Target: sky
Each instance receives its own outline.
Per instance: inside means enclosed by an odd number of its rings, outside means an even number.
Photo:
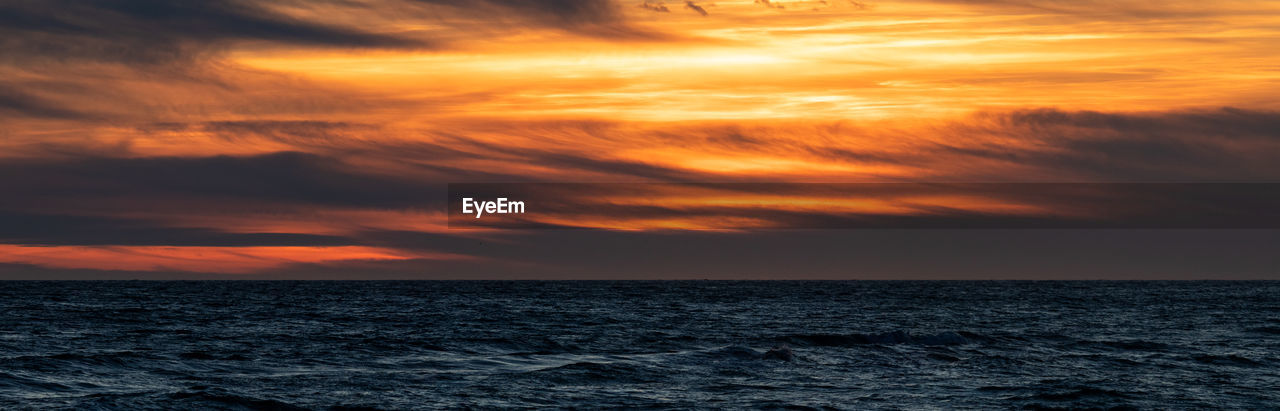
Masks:
[[[173,2],[161,0],[7,0],[0,3],[0,279],[703,279],[1280,279],[1280,233],[1273,219],[1255,229],[1200,227],[1117,229],[936,228],[927,223],[985,216],[1081,216],[1061,202],[915,192],[840,197],[818,192],[749,194],[687,190],[689,183],[1275,183],[1280,176],[1280,3],[1268,1],[931,0],[927,1],[291,0]],[[447,186],[464,183],[660,183],[647,193],[578,195],[625,210],[607,215],[527,214],[529,222],[565,229],[450,229]],[[832,216],[911,217],[926,224],[872,229],[822,229]],[[1157,200],[1114,197],[1106,204],[1175,204],[1186,195],[1165,193]]]

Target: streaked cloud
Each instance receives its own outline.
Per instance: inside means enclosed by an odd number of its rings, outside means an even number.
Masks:
[[[32,269],[231,272],[243,274],[358,266],[404,274],[419,266],[460,270],[477,261],[496,267],[574,265],[569,256],[526,256],[516,249],[538,243],[538,235],[447,229],[442,187],[451,182],[1177,182],[1256,182],[1280,179],[1280,106],[1276,101],[1280,7],[1265,1],[1173,2],[952,1],[828,2],[746,0],[705,2],[450,0],[260,1],[218,0],[205,2],[22,0],[0,4],[0,263]],[[762,222],[822,221],[830,215],[803,207],[803,200],[685,195],[633,199],[632,216],[676,205],[692,211],[687,221],[655,221],[630,227],[638,237],[647,229],[715,227],[717,217]],[[888,196],[851,204],[909,218],[996,211],[1024,213],[1023,203],[977,203],[956,196],[908,202]],[[618,221],[598,218],[539,223],[577,227],[606,227]]]

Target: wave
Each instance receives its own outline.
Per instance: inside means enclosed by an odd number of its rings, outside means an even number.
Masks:
[[[1126,351],[1165,351],[1175,347],[1166,344],[1152,341],[1137,339],[1129,340],[1104,340],[1100,341],[1088,340],[1081,340],[1074,342],[1074,345],[1085,347],[1095,347],[1103,349],[1108,349]]]
[[[1130,393],[1086,385],[1079,385],[1056,388],[1042,388],[1031,394],[1009,398],[1014,400],[1035,401],[1020,407],[1024,409],[1045,410],[1084,409],[1133,410],[1139,409],[1127,403],[1134,400],[1135,396]],[[1026,388],[1017,388],[1013,390],[1021,391]]]
[[[31,355],[17,357],[7,360],[14,364],[25,364],[34,368],[40,368],[53,365],[63,366],[71,364],[94,367],[125,367],[136,361],[144,361],[157,359],[151,356],[136,351],[122,351],[87,353],[62,353],[47,355]]]
[[[1262,365],[1262,363],[1252,359],[1237,355],[1213,355],[1206,354],[1202,355],[1196,355],[1191,357],[1194,361],[1206,364],[1217,365],[1255,366]]]
[[[1280,334],[1280,327],[1272,326],[1265,326],[1263,327],[1257,327],[1248,329],[1247,331],[1255,333],[1268,334],[1274,334],[1272,335]]]
[[[73,387],[67,385],[41,378],[31,378],[3,372],[0,372],[0,391],[29,391],[36,390],[40,391],[63,392],[70,391]]]
[[[645,383],[661,381],[665,374],[653,369],[628,362],[603,362],[581,361],[573,363],[531,371],[528,375],[536,377],[545,381],[560,384],[569,384],[611,382],[626,383]]]
[[[836,346],[877,345],[905,344],[931,346],[962,345],[972,343],[971,339],[957,332],[944,332],[935,334],[917,335],[902,331],[894,331],[885,333],[869,334],[797,334],[780,336],[775,339],[779,341],[800,346]]]
[[[566,344],[545,336],[529,338],[505,338],[501,337],[485,338],[470,338],[462,339],[463,345],[458,350],[465,353],[501,353],[509,355],[547,355],[584,352],[583,348],[574,344]],[[446,347],[439,347],[438,351],[447,351]]]
[[[217,358],[212,355],[202,351],[192,351],[190,352],[185,352],[178,355],[179,359],[196,360],[213,360]]]
[[[1130,395],[1117,391],[1085,386],[1050,392],[1037,393],[1031,397],[1035,399],[1053,401],[1076,401],[1084,399],[1129,399]]]
[[[204,408],[238,408],[258,410],[280,410],[284,411],[307,410],[306,408],[275,400],[254,398],[221,392],[201,391],[184,391],[170,395],[170,399],[177,400],[182,403]]]
[[[726,346],[709,351],[708,353],[714,357],[734,359],[751,360],[763,359],[763,354],[755,349],[743,346]]]

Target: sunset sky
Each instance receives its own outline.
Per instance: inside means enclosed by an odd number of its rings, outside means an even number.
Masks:
[[[606,198],[632,207],[718,207],[736,212],[646,219],[630,214],[591,219],[531,214],[539,222],[588,230],[460,230],[447,227],[445,190],[448,183],[581,182],[599,183],[1176,182],[1280,182],[1280,1],[1171,1],[949,0],[927,1],[289,0],[180,2],[161,0],[11,0],[0,2],[0,278],[1130,278],[1280,278],[1280,230],[761,230],[770,211],[953,218],[958,215],[1066,215],[1068,208],[958,196],[887,195],[853,199],[803,193],[777,197],[680,190]]]

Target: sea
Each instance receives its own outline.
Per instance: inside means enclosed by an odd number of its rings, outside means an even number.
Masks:
[[[327,410],[420,409],[1084,409],[1280,409],[1280,282],[766,281],[194,281],[188,282],[108,281],[40,282],[0,282],[0,409],[304,409]]]

